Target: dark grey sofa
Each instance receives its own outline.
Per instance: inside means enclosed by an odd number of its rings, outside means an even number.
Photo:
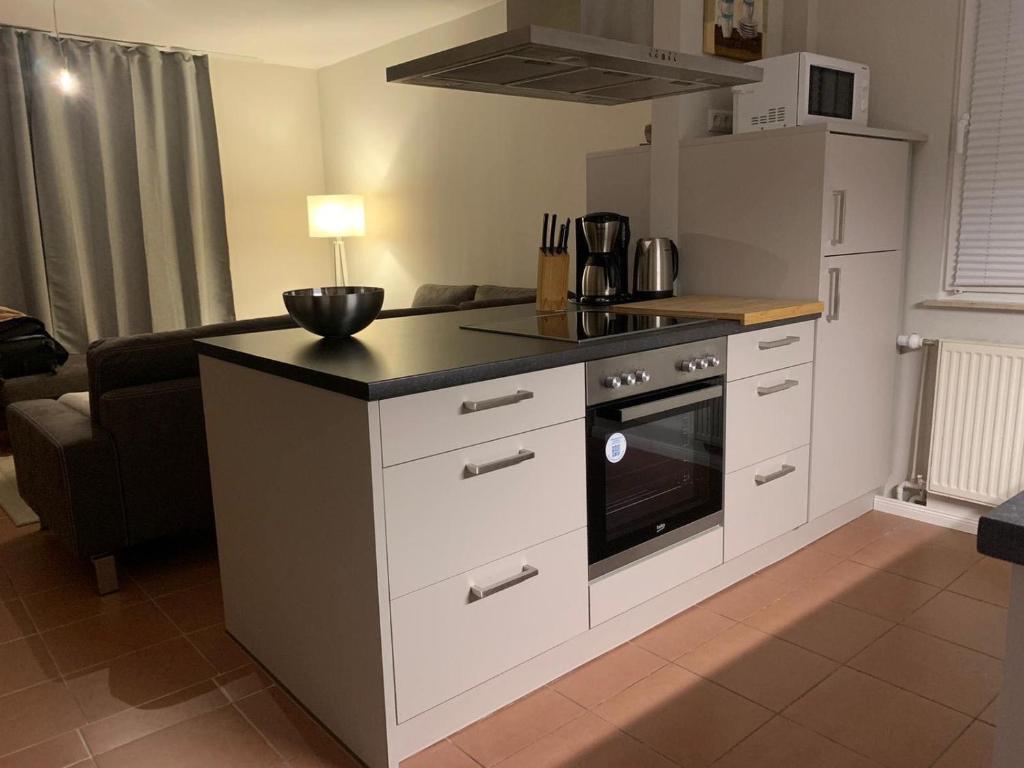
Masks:
[[[84,354],[69,355],[65,364],[52,373],[44,373],[0,380],[0,441],[5,439],[7,428],[5,413],[8,406],[18,402],[37,399],[55,399],[66,393],[84,391],[88,385],[86,358]]]

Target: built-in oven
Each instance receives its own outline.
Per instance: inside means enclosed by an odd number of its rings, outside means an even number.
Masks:
[[[724,339],[713,339],[587,363],[587,433],[588,543],[591,580],[723,523],[724,402],[726,349]]]

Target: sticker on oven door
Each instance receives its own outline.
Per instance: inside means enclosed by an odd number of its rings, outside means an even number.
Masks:
[[[607,438],[605,448],[605,452],[607,460],[612,463],[617,463],[623,459],[626,453],[627,443],[625,436],[621,433],[614,433]]]

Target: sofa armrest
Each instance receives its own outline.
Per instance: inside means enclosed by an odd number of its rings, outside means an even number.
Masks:
[[[92,416],[112,437],[116,448],[126,523],[126,543],[132,546],[163,536],[213,528],[213,514],[200,383],[197,376],[111,390],[103,394],[99,400],[99,411]]]
[[[61,538],[79,557],[86,558],[113,553],[123,545],[125,526],[115,449],[111,436],[80,412],[54,400],[32,400],[13,404],[6,411],[14,458],[19,494],[40,518],[42,525]]]

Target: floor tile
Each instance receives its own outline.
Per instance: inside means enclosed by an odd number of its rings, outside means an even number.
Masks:
[[[57,670],[41,639],[37,634],[0,645],[0,696],[58,677]]]
[[[65,682],[89,719],[96,720],[192,686],[214,676],[215,670],[185,638],[178,637],[68,675]]]
[[[157,543],[145,548],[137,549],[125,565],[125,570],[152,597],[196,586],[220,578],[215,546],[212,542],[184,543],[171,541]]]
[[[180,633],[153,603],[146,602],[135,605],[118,607],[100,615],[46,632],[43,637],[58,666],[63,673],[68,673],[104,662],[116,657],[168,639]]]
[[[677,763],[692,768],[709,765],[772,717],[771,712],[714,683],[674,665],[667,665],[649,677],[601,705],[594,711],[600,716]]]
[[[151,734],[93,758],[99,768],[187,768],[261,768],[281,765],[282,761],[255,729],[232,707],[224,707]]]
[[[1004,607],[1009,607],[1011,564],[991,557],[983,557],[949,586],[947,590]]]
[[[782,717],[776,717],[745,740],[714,764],[715,768],[877,768],[878,764],[805,728]]]
[[[734,621],[711,611],[701,606],[695,606],[655,627],[631,641],[635,644],[667,660],[673,660],[734,625]]]
[[[228,701],[213,681],[206,681],[183,691],[177,692],[139,707],[128,709],[113,716],[82,727],[83,736],[93,754],[104,753],[178,723],[225,706]]]
[[[73,697],[63,684],[58,682],[48,682],[0,698],[0,754],[6,754],[41,742],[78,727],[84,723],[85,719]]]
[[[848,557],[865,546],[879,538],[882,534],[869,527],[863,527],[849,524],[830,533],[813,543],[809,548],[823,551],[841,557]]]
[[[923,524],[910,519],[876,510],[870,510],[852,521],[848,525],[883,535],[899,529],[910,528]]]
[[[359,768],[359,763],[299,706],[278,688],[272,688],[242,700],[237,706],[280,755],[286,760],[290,768]]]
[[[570,722],[499,764],[499,768],[564,768],[569,765],[583,768],[674,768],[674,764],[647,746],[620,731],[605,721],[590,713],[586,714]]]
[[[400,768],[480,768],[479,764],[459,749],[449,741],[445,740],[436,744],[405,760],[400,763]]]
[[[850,666],[976,718],[983,711],[1000,689],[1002,678],[1002,664],[996,659],[903,626],[898,626],[849,662]]]
[[[65,768],[90,758],[78,732],[74,729],[44,742],[14,753],[0,759],[0,768]]]
[[[90,584],[92,574],[89,565],[78,559],[53,535],[42,533],[6,542],[0,546],[0,563],[6,572],[16,592],[23,595],[75,582]]]
[[[748,618],[744,623],[762,631],[779,637],[835,661],[844,662],[851,658],[891,628],[893,622],[823,598],[811,590],[802,589],[790,594]]]
[[[585,711],[576,704],[550,688],[543,688],[451,736],[452,742],[483,766],[491,766],[519,751],[578,716]]]
[[[997,725],[998,708],[999,704],[999,697],[997,696],[986,708],[979,717],[979,719],[991,725]]]
[[[274,681],[258,664],[252,663],[217,676],[214,681],[229,700],[234,701],[244,698],[274,685]]]
[[[1003,608],[950,592],[942,592],[906,620],[907,625],[933,635],[998,658],[1003,658],[1005,651],[1007,610]]]
[[[0,602],[0,644],[35,633],[36,628],[21,600],[16,599]]]
[[[808,585],[808,589],[814,590],[818,595],[891,621],[899,622],[939,593],[939,588],[846,560]]]
[[[667,662],[662,658],[640,647],[627,643],[569,673],[550,685],[559,692],[582,706],[590,708],[604,701],[657,670]]]
[[[766,606],[774,602],[792,590],[791,586],[770,578],[762,573],[758,573],[715,595],[704,601],[701,606],[718,614],[737,621],[741,621]]]
[[[966,730],[940,759],[935,763],[934,768],[990,768],[993,758],[996,729],[989,725],[976,721]]]
[[[819,576],[840,563],[844,558],[820,549],[804,548],[762,571],[763,575],[795,588],[801,586],[809,580]]]
[[[6,572],[0,571],[0,599],[5,601],[14,599],[19,596]]]
[[[217,624],[223,624],[224,618],[221,586],[219,579],[194,587],[155,598],[158,605],[183,632],[191,632]]]
[[[203,656],[220,672],[226,672],[251,663],[252,659],[238,643],[228,634],[223,625],[219,624],[189,634],[188,638],[198,649]]]
[[[970,723],[969,718],[948,708],[851,669],[842,668],[786,710],[786,717],[885,765],[909,768],[923,768],[932,764]]]
[[[140,587],[129,579],[121,579],[120,589],[112,594],[100,596],[92,583],[75,582],[41,592],[34,593],[24,598],[25,604],[39,630],[44,631],[113,610],[120,606],[136,603],[146,599]]]
[[[739,623],[700,647],[677,660],[676,664],[713,681],[774,711],[780,711],[830,674],[836,667],[835,663],[804,649]]]
[[[962,553],[977,554],[976,536],[960,531],[917,521],[906,520],[900,528],[886,535],[893,540],[911,542],[923,545],[934,546],[940,546],[947,549],[952,549]]]
[[[923,543],[915,538],[901,537],[899,532],[885,536],[868,545],[849,558],[856,562],[940,587],[946,587],[958,578],[983,556],[974,551],[967,551]]]

